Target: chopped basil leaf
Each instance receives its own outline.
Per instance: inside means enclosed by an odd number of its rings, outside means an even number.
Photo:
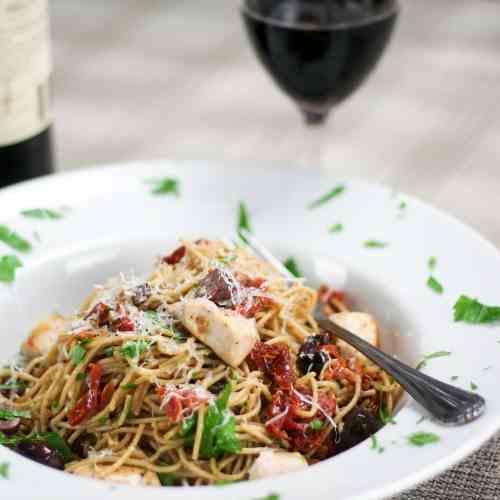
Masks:
[[[321,420],[317,419],[316,419],[312,421],[311,422],[309,425],[312,430],[316,431],[320,430],[323,426],[323,422]]]
[[[455,375],[453,376],[451,376],[450,379],[452,381],[454,381],[458,380],[459,377]]]
[[[381,446],[380,446],[377,451],[379,452],[377,453],[383,453],[385,450],[385,448]]]
[[[18,389],[24,389],[27,385],[27,383],[21,380],[11,380],[5,383],[1,384],[0,385],[0,390],[10,390],[14,391]]]
[[[227,408],[228,401],[231,391],[231,384],[228,383],[218,398],[215,403],[209,403],[203,424],[203,429],[200,450],[200,457],[206,458],[218,457],[225,453],[238,453],[241,449],[241,444],[236,436],[236,422],[233,414]],[[185,445],[193,445],[197,422],[197,416],[196,414],[184,420],[181,426],[181,435],[184,439]]]
[[[451,355],[451,352],[447,351],[439,351],[425,355],[421,361],[420,361],[416,367],[417,370],[422,368],[426,366],[428,360],[436,358],[443,357]]]
[[[73,459],[73,454],[63,438],[56,432],[47,432],[35,433],[27,436],[23,435],[19,435],[7,436],[0,431],[0,444],[11,446],[15,446],[22,442],[45,442],[47,446],[56,451],[60,454],[66,464]]]
[[[123,355],[131,359],[137,359],[143,354],[150,348],[152,344],[150,340],[140,339],[136,341],[130,341],[125,344],[120,350]]]
[[[294,258],[290,257],[284,263],[285,268],[293,275],[298,278],[302,277],[302,274]]]
[[[111,345],[103,350],[104,355],[107,357],[112,357],[113,355],[114,349]]]
[[[176,476],[172,474],[166,473],[158,473],[158,478],[162,486],[173,486],[176,480]]]
[[[39,208],[37,209],[33,209],[21,211],[21,214],[26,217],[41,219],[59,219],[63,217],[63,214],[54,210],[48,209],[43,209]]]
[[[238,207],[238,218],[237,233],[244,243],[248,243],[247,242],[246,238],[241,234],[241,230],[245,230],[249,232],[253,232],[252,231],[250,223],[250,218],[248,210],[244,202],[240,201]]]
[[[437,281],[437,279],[430,275],[427,281],[427,286],[431,289],[438,294],[442,294],[444,290],[444,289],[440,282]]]
[[[280,495],[274,493],[267,495],[267,496],[254,499],[255,500],[280,500]]]
[[[31,418],[31,412],[29,411],[16,410],[14,409],[0,408],[0,420],[11,420],[19,417],[20,418]]]
[[[85,348],[80,344],[76,344],[71,351],[70,356],[74,364],[77,365],[81,363],[84,359],[87,352]]]
[[[98,422],[99,425],[104,425],[108,423],[110,419],[109,416],[105,415],[99,418],[97,422]]]
[[[223,486],[233,484],[238,481],[233,480],[229,480],[225,479],[223,480],[219,480],[215,481],[214,485],[219,486]]]
[[[4,479],[8,479],[9,477],[9,472],[10,464],[7,462],[2,462],[4,463],[0,463],[0,477]]]
[[[331,225],[329,228],[329,233],[334,233],[341,232],[344,228],[343,224],[339,223],[338,223]]]
[[[309,209],[313,209],[325,204],[334,198],[338,196],[344,192],[346,186],[339,185],[333,189],[314,201],[310,203],[307,207]]]
[[[371,444],[370,448],[374,450],[378,448],[378,441],[375,435],[372,435],[371,438]]]
[[[86,374],[83,372],[81,372],[77,374],[76,379],[78,381],[82,381],[86,379]]]
[[[364,242],[364,247],[369,248],[384,248],[388,246],[388,243],[377,240],[368,240]]]
[[[385,424],[390,423],[394,425],[396,422],[393,416],[389,411],[385,404],[381,403],[379,407],[379,418],[381,422],[385,425]]]
[[[180,195],[179,188],[179,181],[173,178],[165,178],[161,179],[157,179],[151,180],[153,184],[152,194],[159,195],[171,195],[178,196]]]
[[[399,210],[403,210],[407,207],[407,203],[405,201],[401,201],[398,206]]]
[[[474,382],[470,382],[470,387],[472,391],[476,391],[478,388],[478,387]]]
[[[6,255],[0,258],[0,282],[10,283],[14,281],[17,268],[23,267],[23,265],[17,257],[13,255]]]
[[[438,442],[441,439],[436,434],[432,433],[425,432],[419,431],[407,437],[409,443],[420,447],[429,444]]]
[[[131,391],[137,389],[138,385],[136,384],[130,383],[122,386],[120,387],[124,390]]]
[[[51,409],[54,411],[58,411],[60,407],[59,402],[55,401],[54,400],[51,404]]]
[[[457,301],[454,306],[454,321],[462,321],[473,324],[490,323],[500,320],[500,306],[490,306],[482,304],[477,300],[464,295],[462,295]]]
[[[4,225],[0,225],[0,241],[2,241],[9,246],[14,249],[23,252],[27,252],[31,250],[31,244],[17,233],[11,231],[8,227]]]
[[[433,256],[431,256],[428,260],[428,267],[430,271],[432,271],[436,268],[437,262],[437,258]]]

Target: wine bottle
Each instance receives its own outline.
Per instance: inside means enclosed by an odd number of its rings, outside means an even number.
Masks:
[[[0,187],[53,172],[53,160],[51,139],[50,78],[52,70],[48,8],[48,0],[0,0]]]

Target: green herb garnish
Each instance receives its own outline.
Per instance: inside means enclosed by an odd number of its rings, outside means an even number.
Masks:
[[[407,205],[408,204],[404,201],[401,201],[398,206],[399,210],[403,210],[406,209]]]
[[[433,433],[424,432],[420,431],[422,432],[417,432],[407,437],[409,443],[420,447],[429,444],[438,442],[441,439],[437,435]]]
[[[4,463],[0,463],[0,477],[4,479],[8,479],[9,477],[9,472],[10,464],[7,462],[2,462]]]
[[[302,277],[302,274],[294,258],[290,257],[284,263],[285,268],[294,276],[298,278]]]
[[[48,209],[43,209],[39,208],[37,209],[33,209],[21,211],[21,214],[26,217],[40,219],[51,219],[53,220],[62,218],[63,214],[54,210]]]
[[[344,192],[346,186],[339,185],[319,198],[312,202],[306,207],[309,209],[313,209],[325,204],[334,198],[338,196]]]
[[[5,225],[0,225],[0,241],[2,241],[9,246],[14,249],[23,252],[27,252],[31,250],[31,244],[17,233],[11,230]]]
[[[433,256],[431,256],[428,260],[428,268],[431,272],[432,271],[436,268],[437,262],[437,258]]]
[[[152,194],[157,195],[171,195],[178,196],[180,195],[179,186],[179,181],[173,178],[165,178],[161,179],[154,179],[147,181],[153,184]]]
[[[17,257],[13,255],[6,255],[0,258],[0,282],[10,283],[14,281],[16,272],[16,268],[17,269],[24,266]]]
[[[223,479],[224,480],[219,480],[215,481],[214,485],[219,486],[224,486],[228,485],[233,484],[238,481],[233,480]]]
[[[111,345],[103,350],[104,355],[107,357],[112,357],[113,355],[114,349]]]
[[[314,419],[309,425],[310,428],[315,431],[321,430],[323,426],[323,422],[322,421],[318,419]]]
[[[394,425],[396,422],[393,416],[389,411],[385,404],[381,403],[379,407],[379,418],[381,422],[385,425],[385,424],[390,423]]]
[[[109,416],[105,415],[103,416],[101,416],[97,421],[97,422],[99,425],[103,425],[107,424],[110,420]]]
[[[420,361],[416,367],[417,370],[422,368],[426,366],[427,365],[427,361],[436,358],[443,357],[451,355],[451,352],[447,351],[439,351],[425,355],[421,361]]]
[[[375,435],[372,435],[371,438],[371,444],[370,448],[374,450],[378,448],[378,441]]]
[[[463,294],[457,301],[454,306],[454,320],[474,324],[491,323],[500,320],[500,306],[490,306],[480,303],[477,299],[473,299]]]
[[[23,435],[19,435],[7,436],[0,431],[0,444],[8,446],[15,446],[22,442],[45,442],[49,447],[58,452],[66,463],[73,459],[73,453],[64,440],[57,432],[47,432],[35,433],[27,436]]]
[[[172,474],[166,473],[158,473],[158,478],[162,486],[173,486],[176,480],[176,476]]]
[[[472,391],[476,391],[478,388],[478,387],[475,383],[471,381],[470,383],[470,387]]]
[[[124,390],[131,391],[137,389],[138,385],[137,384],[129,383],[122,386],[120,387]]]
[[[84,359],[87,352],[87,350],[80,344],[76,344],[73,348],[70,353],[71,360],[72,360],[75,365],[81,364]]]
[[[331,225],[328,230],[329,233],[336,233],[341,232],[344,228],[343,224],[339,223],[336,223],[336,224]]]
[[[238,235],[244,243],[248,243],[246,239],[241,232],[241,230],[245,230],[251,233],[252,231],[250,223],[250,219],[249,212],[244,202],[240,201],[238,207],[238,220],[237,231]]]
[[[16,410],[14,409],[0,408],[0,420],[11,420],[19,417],[20,418],[31,418],[31,412],[29,411]]]
[[[200,457],[206,458],[218,457],[225,453],[238,453],[241,449],[241,444],[236,436],[236,422],[234,416],[227,408],[228,401],[231,393],[231,383],[227,383],[225,387],[215,402],[209,404],[204,420],[203,430],[200,451]],[[181,427],[181,435],[184,439],[187,446],[193,444],[197,420],[197,413],[184,421]]]
[[[27,385],[27,383],[21,380],[11,380],[5,383],[1,384],[0,385],[0,390],[12,390],[14,391],[18,389],[24,389]]]
[[[280,495],[273,493],[272,493],[268,495],[267,496],[254,499],[255,500],[280,500]]]
[[[127,342],[120,350],[121,354],[122,354],[130,359],[137,359],[148,350],[151,346],[152,342],[149,340],[143,339],[139,339],[139,340]]]
[[[388,246],[389,244],[386,242],[381,241],[377,240],[368,240],[363,243],[365,248],[384,248]]]
[[[435,277],[431,276],[430,275],[427,281],[427,286],[431,289],[438,294],[442,294],[444,290],[443,286],[441,284]]]
[[[81,372],[76,375],[76,380],[78,381],[82,381],[86,379],[86,374],[83,372]]]

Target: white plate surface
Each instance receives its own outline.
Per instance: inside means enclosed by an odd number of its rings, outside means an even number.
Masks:
[[[387,497],[433,476],[472,452],[500,428],[500,399],[497,382],[500,372],[500,328],[453,323],[452,305],[463,292],[488,303],[500,302],[500,255],[494,247],[466,226],[413,198],[361,181],[329,177],[309,171],[246,165],[222,165],[163,161],[97,168],[45,178],[0,191],[0,224],[6,224],[32,241],[35,249],[28,255],[19,255],[24,263],[13,286],[0,284],[1,362],[9,360],[35,322],[52,311],[72,312],[93,285],[120,271],[143,274],[152,268],[154,258],[171,248],[179,237],[229,237],[236,226],[238,201],[243,200],[250,209],[252,225],[257,236],[280,257],[297,256],[304,269],[311,269],[311,256],[336,259],[348,268],[346,289],[360,307],[377,315],[384,327],[384,346],[406,361],[414,363],[424,354],[446,349],[452,355],[429,361],[426,372],[449,382],[452,375],[459,377],[454,383],[468,389],[472,381],[487,400],[487,413],[475,423],[457,428],[447,428],[427,420],[416,424],[423,412],[413,402],[406,403],[397,416],[397,425],[386,425],[376,436],[385,453],[371,451],[369,441],[301,473],[223,487],[156,489],[141,490],[76,477],[43,467],[0,447],[0,462],[10,461],[10,479],[0,481],[0,498],[32,500],[37,499],[134,500],[143,495],[150,500],[169,498],[186,500],[223,499],[251,500],[275,492],[284,500],[339,498],[346,500],[367,500]],[[173,176],[180,181],[181,197],[153,196],[145,178]],[[19,216],[19,210],[34,208],[57,208],[63,206],[70,208],[62,220],[40,221]],[[418,448],[407,443],[407,436],[419,430],[438,433],[441,442]],[[436,255],[438,262],[435,274],[446,289],[443,295],[434,294],[425,284],[428,277],[427,260]],[[345,184],[345,192],[327,204],[311,211],[305,205],[339,184]],[[390,243],[385,249],[367,249],[362,244],[370,238]],[[344,231],[331,235],[327,228],[338,221],[344,225]],[[0,255],[13,253],[0,243]],[[406,208],[399,209],[400,201],[406,201]]]

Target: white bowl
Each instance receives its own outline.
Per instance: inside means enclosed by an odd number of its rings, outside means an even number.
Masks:
[[[150,500],[169,498],[186,500],[221,499],[251,500],[275,492],[284,500],[334,498],[367,500],[387,497],[432,477],[474,451],[500,428],[500,402],[497,383],[499,372],[500,328],[454,323],[452,305],[463,292],[488,303],[499,302],[500,255],[492,245],[459,222],[406,195],[395,195],[389,189],[359,181],[337,179],[306,171],[242,165],[218,165],[203,163],[175,163],[164,161],[90,169],[39,179],[0,192],[0,221],[32,240],[35,247],[30,254],[20,256],[24,263],[13,285],[0,284],[1,362],[9,361],[35,322],[52,311],[73,312],[92,286],[121,271],[142,274],[151,269],[154,258],[171,248],[179,237],[231,237],[236,226],[238,201],[244,200],[251,213],[251,222],[257,236],[280,257],[297,256],[304,269],[323,268],[329,258],[348,271],[341,277],[360,308],[374,313],[384,326],[384,347],[407,362],[415,363],[423,354],[447,349],[452,355],[430,361],[424,371],[445,381],[457,375],[456,384],[468,388],[473,381],[489,404],[485,415],[471,424],[455,428],[441,426],[428,419],[417,424],[423,412],[413,401],[406,401],[396,417],[397,425],[386,425],[376,436],[385,453],[372,451],[369,440],[340,455],[292,475],[222,487],[155,489],[140,489],[80,478],[41,466],[0,446],[0,462],[10,462],[10,479],[0,481],[0,498],[33,500],[106,499],[134,500],[142,495]],[[153,196],[146,178],[171,176],[180,180],[181,197]],[[22,218],[18,211],[33,208],[55,208],[70,207],[63,219],[51,221]],[[435,274],[445,287],[444,295],[437,295],[425,285],[429,274],[426,263],[431,255],[439,258]],[[407,437],[418,430],[439,434],[441,441],[419,448],[408,443]],[[338,184],[345,184],[345,193],[312,211],[306,205]],[[363,242],[373,238],[390,243],[385,249],[364,248]],[[344,231],[330,234],[327,227],[341,221]],[[0,243],[0,255],[12,252]],[[401,201],[408,203],[405,209],[398,208]],[[34,238],[33,231],[39,233],[40,243]]]

